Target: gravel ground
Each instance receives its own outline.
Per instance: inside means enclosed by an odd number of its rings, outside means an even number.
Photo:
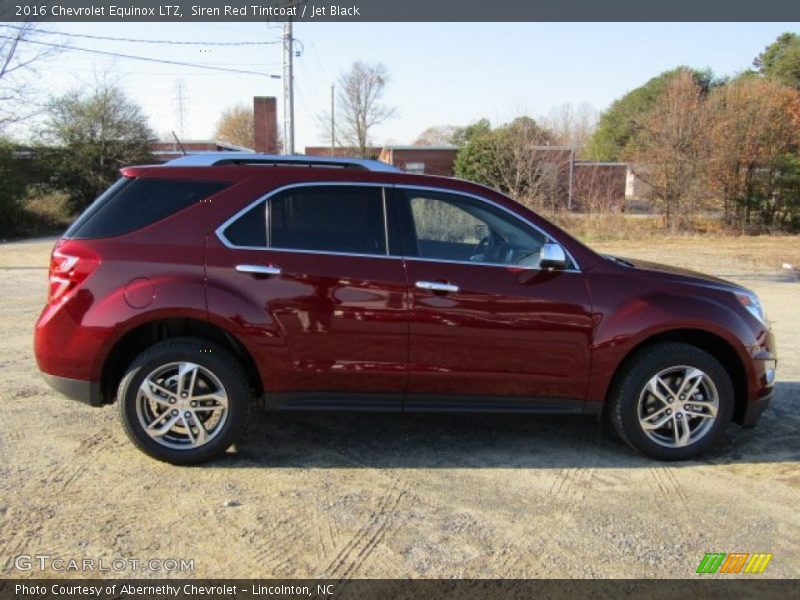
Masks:
[[[0,244],[0,404],[0,576],[59,576],[64,573],[14,570],[14,556],[39,553],[61,558],[126,559],[175,558],[194,559],[194,577],[691,577],[705,552],[773,552],[765,577],[796,577],[800,568],[800,452],[800,320],[797,315],[800,284],[780,263],[798,261],[800,239],[772,238],[604,243],[601,250],[688,266],[741,281],[762,295],[776,330],[781,358],[776,398],[757,428],[747,431],[733,425],[723,445],[697,461],[669,465],[639,458],[590,419],[557,417],[317,414],[259,414],[237,453],[206,467],[178,468],[152,461],[129,445],[116,419],[116,408],[90,409],[52,393],[38,376],[31,350],[32,327],[44,300],[47,257],[52,239]],[[165,576],[165,572],[125,571],[120,576]]]

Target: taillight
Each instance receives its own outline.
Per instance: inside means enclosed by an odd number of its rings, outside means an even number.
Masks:
[[[49,275],[48,304],[56,301],[85,280],[96,268],[100,263],[99,257],[87,247],[78,242],[68,241],[57,244],[51,255]]]

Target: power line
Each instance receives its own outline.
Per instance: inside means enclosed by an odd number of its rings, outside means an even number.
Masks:
[[[274,45],[282,43],[282,40],[268,41],[217,42],[190,41],[160,40],[128,38],[71,33],[51,30],[37,29],[31,32],[49,35],[54,35],[108,41],[153,44],[180,45],[221,46],[229,47],[240,46]],[[1,27],[23,30],[23,27],[9,24],[2,24]]]
[[[280,75],[271,74],[260,72],[207,65],[147,57],[76,47],[63,44],[57,44],[45,42],[29,40],[25,40],[25,43],[64,49],[68,51],[74,51],[142,61],[188,67],[211,70],[268,77],[275,79],[281,79]],[[15,38],[7,36],[0,36],[0,39],[6,39],[10,40]]]

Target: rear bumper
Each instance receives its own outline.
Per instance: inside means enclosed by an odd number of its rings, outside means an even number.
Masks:
[[[68,378],[42,373],[43,378],[56,391],[69,398],[89,405],[98,407],[102,405],[102,398],[99,384],[94,382]]]

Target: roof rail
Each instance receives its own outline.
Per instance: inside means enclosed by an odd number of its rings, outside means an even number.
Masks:
[[[335,168],[351,168],[379,172],[401,172],[398,168],[380,161],[354,158],[326,157],[313,157],[301,155],[274,155],[238,152],[207,152],[207,153],[188,155],[166,162],[161,166],[168,167],[243,165],[285,166]]]

